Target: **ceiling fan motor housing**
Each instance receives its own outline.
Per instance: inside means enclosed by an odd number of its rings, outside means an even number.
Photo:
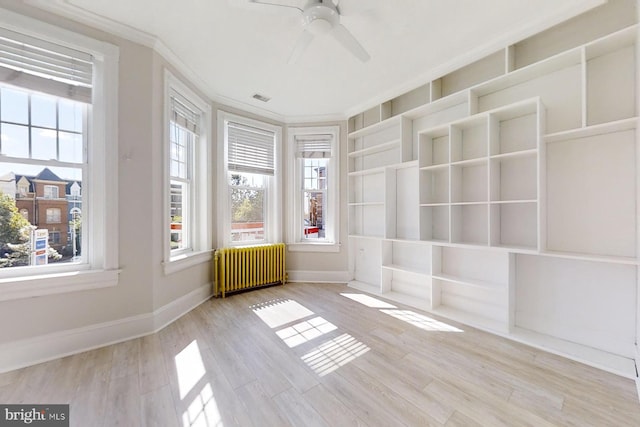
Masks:
[[[312,3],[303,10],[303,21],[306,30],[316,36],[326,34],[338,24],[340,20],[338,12],[335,7],[331,2],[326,3]]]

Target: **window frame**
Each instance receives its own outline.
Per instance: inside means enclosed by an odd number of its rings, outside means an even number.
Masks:
[[[0,271],[0,301],[114,286],[118,284],[118,233],[111,232],[118,229],[118,178],[107,172],[118,169],[118,132],[118,70],[119,48],[114,45],[1,8],[0,26],[19,33],[45,40],[89,54],[93,56],[92,112],[87,133],[91,148],[83,165],[87,171],[86,179],[92,188],[83,197],[83,205],[87,207],[87,234],[91,236],[81,263],[65,263],[34,267],[14,267]]]
[[[211,135],[211,105],[197,94],[167,69],[165,69],[164,78],[164,89],[163,154],[164,162],[163,166],[164,184],[163,210],[163,237],[164,257],[163,266],[164,274],[168,275],[211,260],[213,251],[212,240],[212,197],[211,184],[212,180],[211,167],[212,162]],[[182,233],[188,233],[189,247],[172,251],[170,246],[171,230],[171,217],[170,213],[172,176],[170,171],[171,153],[170,127],[171,117],[171,95],[174,91],[199,109],[199,121],[198,126],[201,130],[193,142],[192,151],[190,157],[193,163],[188,205],[188,223]]]
[[[337,124],[328,126],[298,127],[291,127],[287,128],[288,168],[288,194],[290,210],[287,214],[291,215],[287,229],[287,243],[289,250],[305,252],[340,252],[340,208],[339,204],[340,178],[339,145],[340,128]],[[326,177],[328,184],[326,190],[328,207],[327,212],[327,222],[329,226],[326,231],[327,235],[323,241],[303,240],[303,233],[300,227],[303,220],[303,214],[301,210],[303,201],[302,195],[304,171],[304,158],[298,157],[296,137],[313,135],[318,134],[328,134],[332,135],[331,154],[329,158],[329,170]],[[332,234],[332,238],[328,238],[328,234]]]
[[[219,247],[226,247],[249,246],[271,243],[283,242],[282,229],[282,168],[281,164],[282,142],[282,127],[280,126],[219,110],[217,115],[218,141],[218,205],[217,214],[219,219],[218,224],[218,236],[217,243]],[[265,241],[237,242],[231,241],[231,188],[229,181],[227,123],[232,122],[273,132],[275,136],[274,159],[274,172],[273,176],[266,175],[265,195],[266,199],[265,216]]]

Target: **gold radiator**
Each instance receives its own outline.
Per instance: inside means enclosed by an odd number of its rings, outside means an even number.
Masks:
[[[220,296],[224,298],[226,293],[237,292],[253,288],[277,284],[284,284],[286,280],[285,259],[285,243],[244,247],[216,249],[214,256],[215,297]]]

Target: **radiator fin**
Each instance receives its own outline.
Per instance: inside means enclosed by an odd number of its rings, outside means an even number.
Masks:
[[[285,243],[246,247],[224,248],[216,250],[214,258],[214,275],[216,295],[224,298],[226,294],[263,286],[286,283]]]

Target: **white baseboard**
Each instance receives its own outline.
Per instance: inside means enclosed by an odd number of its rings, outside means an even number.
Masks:
[[[138,315],[116,320],[58,332],[8,343],[0,344],[0,373],[9,371],[94,349],[147,335],[158,331],[210,298],[212,286],[210,283],[200,287],[189,293],[150,313]]]
[[[292,270],[288,270],[288,282],[299,282],[322,283],[346,283],[350,280],[351,274],[347,271],[314,271]]]

